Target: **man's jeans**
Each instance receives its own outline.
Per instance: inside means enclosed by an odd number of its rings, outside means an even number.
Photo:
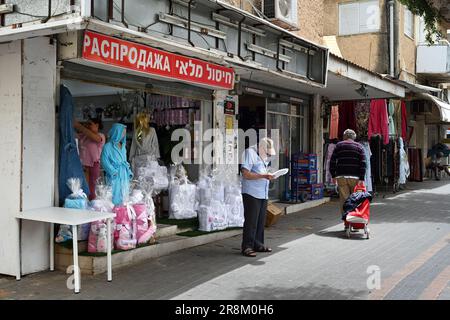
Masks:
[[[340,201],[340,212],[343,213],[343,205],[345,201],[354,191],[355,186],[359,183],[359,179],[347,178],[336,178],[339,191]]]

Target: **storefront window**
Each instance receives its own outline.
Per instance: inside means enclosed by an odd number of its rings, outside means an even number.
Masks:
[[[307,131],[305,117],[306,113],[306,109],[305,105],[280,102],[272,100],[268,100],[267,105],[267,124],[268,134],[277,140],[274,134],[271,130],[278,129],[279,144],[278,149],[279,150],[278,159],[270,165],[274,168],[281,168],[290,167],[290,159],[292,154],[300,152],[305,152],[307,147]],[[283,176],[272,183],[269,194],[270,198],[275,199],[287,199],[286,192],[289,190],[290,180],[289,176]]]

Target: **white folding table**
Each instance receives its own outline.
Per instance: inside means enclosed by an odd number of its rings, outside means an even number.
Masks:
[[[50,223],[50,270],[54,271],[54,224],[62,224],[72,226],[73,244],[74,281],[74,293],[80,293],[80,271],[78,261],[78,250],[77,227],[79,225],[105,219],[107,220],[107,280],[112,281],[111,243],[111,220],[115,217],[115,213],[99,212],[86,210],[72,209],[57,207],[48,207],[44,208],[23,211],[16,216],[17,219],[22,219]],[[18,270],[16,278],[20,281],[21,273],[21,266],[19,261]],[[19,253],[19,259],[20,261],[20,251]]]

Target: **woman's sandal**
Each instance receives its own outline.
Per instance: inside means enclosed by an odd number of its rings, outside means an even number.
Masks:
[[[246,249],[241,253],[245,256],[250,257],[256,257],[256,255],[255,251],[250,248],[248,248]]]
[[[268,247],[261,247],[256,250],[254,251],[259,252],[272,252],[272,249]]]

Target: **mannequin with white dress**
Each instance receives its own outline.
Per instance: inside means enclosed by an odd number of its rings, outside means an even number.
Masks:
[[[154,128],[149,126],[150,119],[150,115],[147,113],[140,113],[136,115],[134,126],[135,130],[134,131],[129,157],[132,167],[134,174],[136,169],[136,163],[139,158],[143,160],[142,158],[152,158],[156,160],[160,158],[160,153],[158,140],[156,132]]]

